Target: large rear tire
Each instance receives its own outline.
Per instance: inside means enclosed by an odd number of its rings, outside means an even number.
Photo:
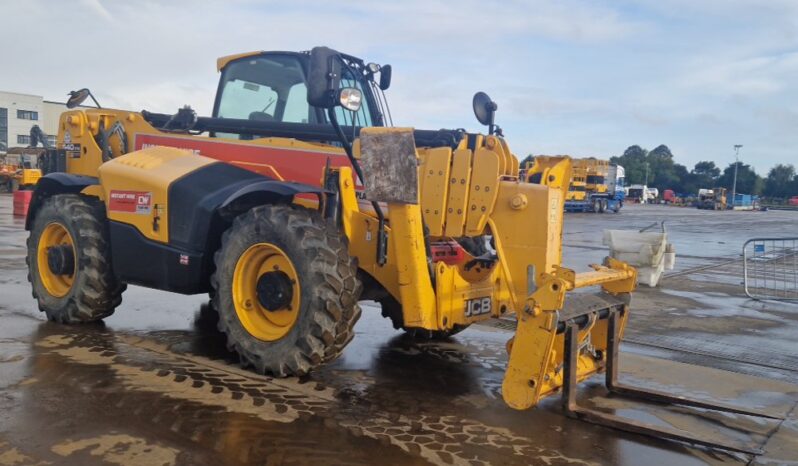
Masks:
[[[35,215],[27,244],[28,279],[32,286],[32,293],[41,311],[45,312],[49,320],[67,324],[97,321],[111,315],[121,302],[126,285],[118,281],[112,269],[108,227],[103,204],[99,201],[73,194],[54,195],[45,200]]]
[[[322,364],[337,358],[354,335],[354,326],[362,313],[357,302],[362,288],[356,274],[357,270],[356,260],[349,255],[346,241],[334,227],[330,226],[315,212],[292,205],[267,205],[254,208],[236,218],[232,226],[224,233],[221,247],[215,256],[216,270],[211,281],[213,289],[212,299],[219,316],[219,330],[226,335],[228,348],[237,353],[245,364],[253,366],[258,372],[278,376],[303,375]]]

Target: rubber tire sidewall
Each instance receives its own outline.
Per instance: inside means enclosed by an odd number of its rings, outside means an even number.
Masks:
[[[114,280],[111,287],[101,291],[101,305],[89,306],[83,302],[88,298],[96,301],[96,297],[88,297],[85,292],[92,288],[90,284],[91,278],[88,270],[92,268],[92,258],[87,255],[87,249],[91,247],[89,239],[93,234],[103,238],[104,242],[108,246],[107,231],[80,231],[77,219],[82,214],[77,207],[79,203],[94,214],[94,221],[98,222],[102,228],[107,228],[107,220],[95,218],[98,207],[76,195],[56,195],[45,200],[35,214],[28,242],[28,254],[29,280],[40,310],[46,313],[50,320],[65,323],[77,323],[95,321],[111,315],[121,301],[121,294],[125,287]],[[64,297],[53,297],[43,285],[38,268],[38,245],[45,227],[55,221],[64,227],[72,238],[76,262],[76,266],[72,286]],[[110,269],[110,251],[105,251],[104,266]],[[102,295],[107,295],[109,299],[102,299]]]
[[[307,235],[320,235],[312,240],[326,244],[326,235],[321,220],[310,217],[316,214],[302,208],[283,205],[268,205],[255,208],[237,218],[233,225],[225,234],[222,247],[216,254],[217,269],[214,275],[214,302],[219,315],[219,328],[227,335],[229,348],[239,354],[245,362],[254,366],[258,372],[272,374],[277,376],[302,375],[313,368],[338,356],[340,347],[331,355],[327,349],[336,346],[337,324],[343,316],[334,316],[336,304],[328,302],[333,299],[332,287],[325,279],[325,274],[318,270],[323,261],[320,255],[331,252],[301,244]],[[244,327],[236,313],[232,291],[234,271],[240,257],[248,248],[257,243],[270,243],[281,249],[290,259],[299,279],[301,297],[299,314],[293,326],[285,336],[275,341],[264,341],[250,334]],[[298,234],[291,225],[269,224],[287,210],[287,216],[305,216],[318,231],[306,228]],[[259,357],[263,355],[284,355],[288,362],[285,366],[276,359],[270,360]],[[355,308],[355,320],[360,316],[359,308]],[[260,222],[259,215],[265,215],[265,222]],[[357,307],[357,297],[353,297],[353,306]],[[337,257],[331,259],[337,266]],[[359,293],[360,285],[353,287]]]

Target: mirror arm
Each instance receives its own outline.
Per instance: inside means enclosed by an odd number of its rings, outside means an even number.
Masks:
[[[488,104],[490,107],[490,121],[488,126],[489,130],[489,135],[491,135],[495,134],[497,127],[495,124],[495,113],[497,109],[494,103],[492,101]]]
[[[89,89],[89,95],[95,104],[98,109],[99,109],[103,108],[101,106],[93,95]]]
[[[337,120],[337,116],[335,114],[335,107],[331,107],[327,109],[328,117],[332,125],[335,130],[348,158],[354,169],[356,174],[361,181],[364,182],[364,177],[360,166],[353,154],[352,146],[339,124]]]
[[[360,164],[354,156],[351,144],[339,124],[336,116],[334,107],[329,107],[327,111],[329,119],[338,136],[348,158],[357,176],[363,185],[365,181]],[[385,232],[385,216],[378,202],[372,200],[371,204],[377,214],[378,220],[377,247],[376,256],[377,254],[377,263],[381,266],[385,264],[387,260],[387,236]]]

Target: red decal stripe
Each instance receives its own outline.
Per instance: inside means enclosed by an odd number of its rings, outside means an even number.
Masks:
[[[216,159],[271,177],[275,177],[274,169],[284,180],[299,182],[315,186],[320,184],[321,177],[328,158],[332,167],[351,166],[346,155],[298,149],[288,149],[230,142],[208,138],[167,136],[152,134],[137,134],[135,140],[135,150],[153,146],[162,146],[173,147],[192,151],[200,155]],[[270,165],[273,169],[263,165]]]

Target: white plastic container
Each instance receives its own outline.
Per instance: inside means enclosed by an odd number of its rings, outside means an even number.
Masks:
[[[663,257],[664,266],[665,270],[673,270],[675,266],[676,253],[672,243],[668,243]]]
[[[666,253],[668,246],[666,232],[641,232],[633,230],[604,230],[603,243],[610,247],[610,256],[627,263],[638,269],[638,283],[655,287],[660,279],[663,272],[669,266],[673,268],[675,261],[675,252]]]

